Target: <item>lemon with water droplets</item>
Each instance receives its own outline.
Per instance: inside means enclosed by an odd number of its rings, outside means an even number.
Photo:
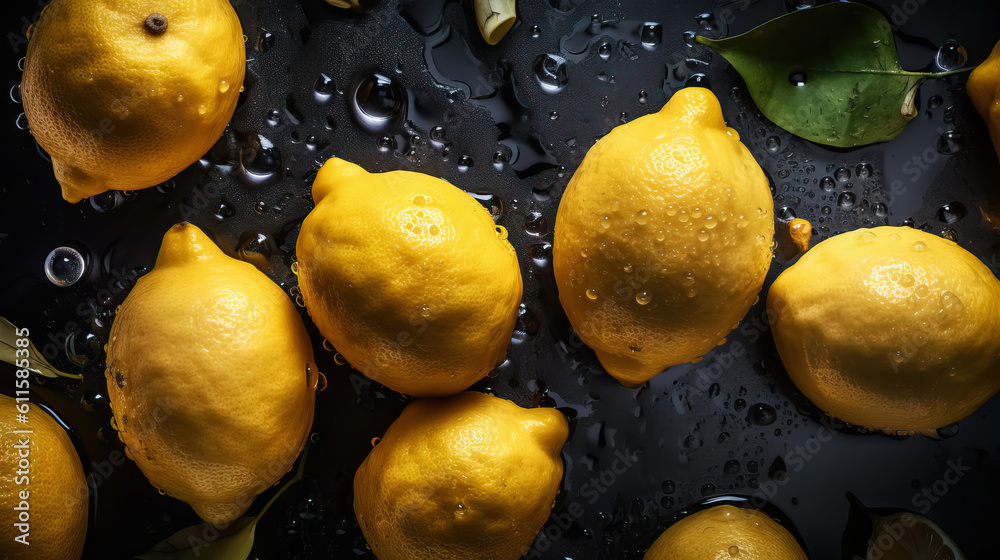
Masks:
[[[774,229],[768,180],[734,130],[726,126],[717,98],[705,88],[685,88],[676,93],[660,111],[616,128],[592,147],[567,187],[558,208],[553,246],[553,264],[560,300],[577,335],[594,350],[604,368],[626,386],[640,385],[670,366],[693,360],[715,347],[745,315],[760,291],[770,262]]]
[[[807,560],[807,556],[793,536],[778,523],[762,512],[753,509],[739,508],[729,505],[719,505],[691,514],[672,525],[660,535],[644,556],[644,560]]]
[[[884,226],[839,234],[816,245],[776,279],[768,294],[775,343],[788,373],[801,392],[824,411],[846,422],[884,431],[925,431],[939,428],[968,416],[1000,389],[1000,282],[979,259],[955,243],[916,229]]]
[[[72,202],[110,190],[135,190],[151,187],[170,178],[203,156],[221,135],[235,109],[245,72],[245,51],[240,21],[227,0],[52,0],[31,29],[21,86],[24,109],[32,134],[50,157],[65,200]]]
[[[282,290],[251,264],[228,257],[196,226],[184,223],[173,226],[165,235],[153,270],[139,279],[116,313],[107,347],[107,383],[115,424],[130,456],[153,485],[169,495],[187,502],[203,520],[220,527],[238,518],[249,507],[256,495],[270,487],[292,467],[311,429],[319,372],[313,364],[312,345],[296,307]]]
[[[420,399],[408,405],[369,454],[356,473],[354,481],[354,509],[369,545],[380,560],[458,560],[471,559],[518,560],[526,551],[549,516],[563,473],[560,452],[568,437],[568,422],[560,412],[551,408],[524,409],[507,400],[479,393],[470,392],[442,399]]]
[[[1000,157],[1000,41],[994,47],[987,59],[970,73],[966,86],[966,90],[976,109],[986,123],[996,152]]]
[[[319,330],[348,362],[367,376],[399,392],[416,396],[446,396],[465,390],[503,360],[511,338],[522,293],[521,277],[515,251],[482,205],[465,192],[440,179],[414,172],[369,173],[358,166],[334,157],[319,170],[312,189],[316,206],[304,220],[297,242],[297,271],[304,302]]]
[[[62,426],[37,405],[20,402],[27,412],[11,397],[0,395],[0,506],[3,512],[0,527],[0,556],[8,560],[80,560],[88,524],[89,492],[81,463],[73,444]],[[14,421],[21,412],[28,418],[27,424]]]

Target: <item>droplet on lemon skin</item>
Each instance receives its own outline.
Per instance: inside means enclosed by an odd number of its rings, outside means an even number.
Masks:
[[[807,556],[790,532],[767,515],[754,509],[738,508],[731,505],[719,505],[690,514],[669,527],[657,539],[644,556],[644,560],[693,560],[731,558],[746,560],[807,560]]]
[[[762,286],[770,261],[774,233],[773,204],[766,176],[732,129],[727,128],[717,98],[706,88],[691,87],[678,91],[660,111],[615,128],[590,149],[565,191],[558,208],[553,241],[553,267],[560,299],[574,330],[597,355],[603,367],[623,385],[638,386],[670,366],[685,363],[709,352],[747,312]]]
[[[777,349],[793,383],[821,409],[843,421],[883,432],[922,432],[945,426],[968,416],[1000,389],[1000,282],[979,259],[951,241],[911,228],[886,226],[836,235],[813,247],[773,282],[767,303]]]

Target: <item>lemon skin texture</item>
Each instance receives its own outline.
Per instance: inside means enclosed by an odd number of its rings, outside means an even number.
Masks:
[[[522,293],[522,281],[515,251],[483,206],[465,192],[440,179],[413,172],[372,173],[336,157],[323,165],[312,187],[316,206],[304,220],[296,245],[298,282],[307,308],[318,329],[355,369],[394,390],[412,396],[444,396],[458,393],[480,379],[504,359],[511,338]]]
[[[227,0],[52,0],[30,32],[21,88],[24,110],[33,136],[52,159],[54,173],[66,200],[72,203],[107,190],[135,190],[151,187],[170,178],[203,156],[221,135],[235,109],[245,72],[245,51],[241,24]],[[162,32],[150,31],[145,22],[155,14],[162,16],[166,26]]]
[[[356,473],[354,483],[354,510],[370,547],[379,560],[447,560],[470,559],[515,560],[522,557],[549,516],[564,471],[559,453],[569,435],[566,418],[553,408],[524,409],[507,400],[485,394],[469,392],[442,399],[420,399],[409,405],[375,446]]]
[[[131,459],[155,487],[189,504],[202,519],[216,526],[225,526],[245,512],[257,494],[269,488],[292,467],[312,427],[318,371],[314,365],[311,342],[295,306],[281,289],[251,264],[228,257],[196,226],[184,223],[173,226],[165,235],[154,269],[139,279],[116,313],[107,347],[107,382],[115,425]]]
[[[592,147],[565,190],[558,209],[553,246],[553,265],[560,301],[577,335],[594,350],[605,369],[626,387],[640,385],[670,366],[696,359],[715,347],[741,320],[759,293],[772,257],[771,248],[774,232],[771,198],[767,179],[733,129],[726,127],[717,98],[705,88],[685,88],[676,93],[660,111],[616,128]]]
[[[644,560],[807,560],[807,556],[792,535],[780,525],[765,514],[753,509],[738,508],[728,505],[719,505],[687,516],[668,528],[654,543],[644,556]]]
[[[937,429],[968,416],[1000,389],[1000,282],[980,260],[951,241],[911,228],[886,226],[843,233],[817,244],[777,278],[767,298],[776,346],[793,383],[818,407],[841,420],[873,429],[891,432],[919,432]]]
[[[88,526],[89,491],[80,460],[68,435],[60,424],[39,407],[29,403],[27,413],[28,423],[20,423],[15,420],[20,412],[15,399],[0,394],[0,429],[3,435],[0,445],[0,521],[0,557],[11,560],[80,560]],[[24,534],[13,524],[23,522],[19,515],[23,512],[28,515],[27,546],[13,539]],[[28,510],[15,510],[23,501],[28,503]],[[28,467],[23,469],[22,458],[29,462]],[[28,441],[26,451],[23,447],[24,439]],[[16,432],[30,430],[30,435]],[[21,492],[27,492],[27,499],[23,499]],[[19,469],[27,473],[18,475]]]
[[[1000,42],[998,42],[987,59],[970,73],[966,86],[966,90],[976,109],[986,123],[990,134],[991,140],[1000,158]]]

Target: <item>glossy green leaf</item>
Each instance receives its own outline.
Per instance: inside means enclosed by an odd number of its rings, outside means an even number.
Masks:
[[[183,529],[156,545],[147,553],[137,556],[136,560],[246,560],[250,554],[254,543],[256,525],[274,502],[292,485],[302,479],[308,448],[306,448],[299,459],[299,465],[295,475],[275,494],[254,518],[245,517],[235,521],[229,528],[219,531],[204,523]]]
[[[889,140],[898,135],[918,111],[913,102],[917,89],[926,78],[946,75],[955,72],[933,73],[908,72],[901,68],[890,24],[880,12],[861,4],[838,2],[785,14],[736,37],[714,40],[699,36],[696,40],[721,54],[744,79],[755,103],[768,118],[787,131],[814,142],[837,147],[855,147]]]
[[[26,337],[18,335],[20,329],[0,316],[0,360],[19,368],[18,363],[17,349],[25,349],[17,345],[17,341]],[[27,350],[28,369],[40,375],[51,378],[62,377],[77,379],[82,379],[82,375],[65,373],[57,369],[49,363],[29,340]],[[24,359],[23,355],[20,359]]]

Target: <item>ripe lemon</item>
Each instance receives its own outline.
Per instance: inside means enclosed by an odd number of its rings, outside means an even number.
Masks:
[[[719,505],[687,516],[668,528],[654,543],[645,555],[643,560],[808,560],[805,554],[793,536],[784,528],[765,514],[753,509],[738,508],[728,505]]]
[[[444,396],[458,393],[483,377],[504,358],[512,334],[523,289],[516,255],[503,229],[495,226],[488,212],[468,194],[446,182],[424,174],[402,171],[373,174],[336,157],[321,168],[312,187],[316,206],[304,220],[297,242],[297,273],[306,307],[323,336],[359,371],[394,390],[414,396]]]
[[[130,456],[155,487],[188,503],[203,520],[220,527],[240,517],[258,493],[268,488],[291,468],[308,435],[313,418],[318,372],[314,365],[311,343],[298,312],[285,293],[252,265],[226,256],[200,229],[184,222],[173,227],[165,234],[154,269],[138,281],[116,313],[107,347],[107,382],[115,423]]]
[[[233,113],[244,78],[245,52],[242,31],[237,15],[227,0],[53,0],[44,10],[38,22],[31,28],[21,88],[25,114],[36,141],[51,157],[55,174],[66,200],[72,202],[109,190],[135,190],[153,186],[175,175],[203,155],[221,135]]]
[[[0,556],[10,560],[79,560],[83,551],[88,522],[88,490],[80,460],[72,443],[61,425],[39,407],[30,404],[27,412],[28,422],[23,424],[15,421],[19,412],[15,399],[0,394],[0,430],[3,436],[0,440],[0,506],[3,512],[0,527]],[[27,536],[17,526],[18,522],[27,525]],[[27,544],[15,541],[16,537],[27,540]],[[29,430],[30,434],[14,433]]]
[[[761,288],[770,263],[773,234],[772,202],[766,177],[733,130],[725,125],[718,101],[707,88],[685,88],[675,94],[661,111],[618,127],[592,147],[566,189],[556,214],[553,265],[561,302],[577,335],[593,349],[605,369],[625,386],[637,386],[669,367],[695,359],[715,347],[747,312]]]
[[[421,399],[407,406],[359,467],[354,480],[354,509],[369,545],[379,560],[450,560],[469,559],[516,560],[523,555],[549,516],[564,471],[559,452],[568,438],[568,425],[564,415],[552,408],[524,409],[507,400],[479,393],[470,392],[443,399]]]
[[[969,415],[1000,389],[1000,283],[983,263],[955,243],[912,228],[887,226],[839,234],[816,245],[776,279],[770,290],[767,303],[776,318],[772,323],[775,343],[787,371],[799,389],[821,409],[846,422],[884,431],[924,431],[939,428]]]
[[[998,42],[987,59],[970,73],[966,87],[967,92],[975,107],[986,123],[993,143],[999,157],[1000,155],[1000,42]]]

